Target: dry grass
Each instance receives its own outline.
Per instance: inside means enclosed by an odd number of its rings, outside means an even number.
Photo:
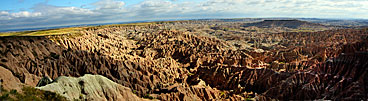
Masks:
[[[84,29],[80,27],[71,27],[73,28],[68,28],[52,29],[43,30],[31,31],[15,32],[10,32],[0,33],[0,36],[43,36],[54,35],[71,34],[79,33],[79,32]]]
[[[79,34],[81,30],[82,31],[88,29],[96,29],[112,27],[132,26],[141,26],[153,24],[157,24],[159,22],[147,22],[143,23],[136,23],[122,24],[118,24],[104,25],[96,26],[78,27],[62,28],[54,29],[50,29],[42,30],[30,31],[14,32],[10,32],[0,33],[0,37],[9,36],[44,36],[59,35],[70,34],[68,35]]]

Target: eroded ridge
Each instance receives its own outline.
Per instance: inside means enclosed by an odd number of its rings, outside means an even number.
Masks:
[[[214,22],[189,21],[187,22],[166,23],[138,26],[122,26],[83,30],[77,35],[65,35],[30,37],[1,37],[0,43],[1,69],[6,69],[9,79],[16,79],[11,82],[4,82],[6,89],[14,89],[14,82],[35,87],[42,77],[48,77],[55,79],[61,76],[67,76],[78,77],[87,74],[101,75],[124,87],[128,88],[139,97],[152,98],[163,100],[244,100],[251,98],[262,100],[277,99],[281,100],[322,99],[345,100],[362,100],[367,99],[367,38],[368,33],[367,29],[338,29],[310,32],[287,32],[265,33],[251,32],[252,28],[238,27],[244,23],[223,23],[218,25],[208,26]],[[230,29],[221,29],[224,25],[235,26]]]

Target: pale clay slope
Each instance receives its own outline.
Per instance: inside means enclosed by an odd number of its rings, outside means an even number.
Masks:
[[[45,86],[39,87],[35,87],[42,90],[44,90],[59,93],[60,95],[65,96],[68,100],[81,99],[85,99],[89,101],[93,100],[94,101],[113,101],[111,100],[117,101],[115,100],[124,101],[137,101],[146,100],[140,98],[134,94],[132,93],[131,89],[118,84],[112,81],[105,77],[99,75],[95,75],[87,74],[79,78],[62,76],[58,78],[52,83]]]
[[[3,85],[1,86],[5,88],[2,89],[14,89],[18,91],[22,90],[21,89],[20,85],[22,85],[19,79],[13,76],[13,73],[7,69],[1,66],[0,67],[0,85]]]

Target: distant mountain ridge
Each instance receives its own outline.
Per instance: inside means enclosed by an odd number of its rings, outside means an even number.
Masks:
[[[314,27],[312,28],[319,27],[328,27],[326,26],[321,24],[308,22],[307,21],[295,20],[264,20],[264,21],[253,23],[248,23],[242,26],[247,27],[254,26],[263,28],[280,27],[294,28],[305,27]]]

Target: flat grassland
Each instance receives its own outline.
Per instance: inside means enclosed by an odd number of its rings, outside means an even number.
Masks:
[[[55,35],[72,34],[77,34],[84,30],[92,28],[95,29],[105,28],[110,27],[129,26],[140,26],[153,24],[162,23],[160,22],[146,22],[142,23],[138,23],[120,24],[103,25],[97,26],[92,26],[74,27],[64,28],[50,29],[40,30],[30,31],[12,32],[8,32],[0,33],[0,37],[13,36],[48,36]]]

